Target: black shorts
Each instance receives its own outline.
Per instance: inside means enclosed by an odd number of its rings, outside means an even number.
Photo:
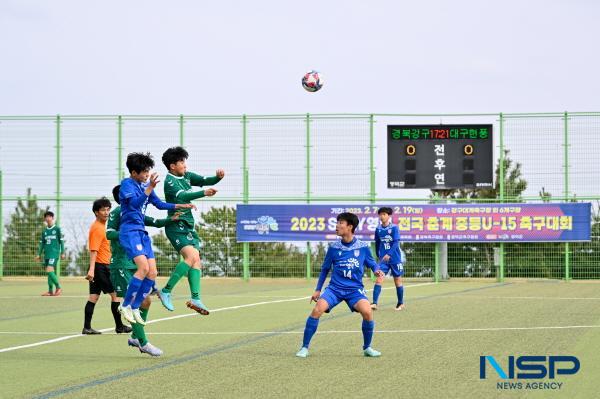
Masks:
[[[100,295],[101,292],[106,293],[111,293],[115,291],[113,286],[111,282],[109,265],[100,263],[95,263],[94,281],[89,282],[89,294],[93,294]]]

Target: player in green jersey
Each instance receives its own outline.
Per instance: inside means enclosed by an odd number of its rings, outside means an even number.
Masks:
[[[158,291],[158,295],[162,303],[169,311],[173,311],[174,307],[171,301],[171,292],[176,284],[182,277],[187,275],[191,294],[190,300],[185,305],[203,315],[208,315],[210,310],[201,302],[200,291],[201,263],[200,258],[200,239],[195,230],[195,223],[193,215],[190,209],[184,209],[178,223],[166,226],[165,230],[167,237],[173,246],[183,258],[175,267],[165,287]],[[197,191],[192,190],[193,186],[208,186],[216,184],[224,177],[225,173],[222,169],[218,169],[214,177],[205,177],[187,171],[186,161],[189,155],[183,147],[173,147],[166,150],[161,159],[169,172],[166,177],[164,183],[165,200],[170,203],[183,204],[189,204],[192,200],[215,195],[217,191],[211,188]],[[169,211],[169,216],[175,212]]]
[[[51,211],[44,212],[44,219],[47,226],[42,232],[38,250],[38,254],[35,258],[36,262],[43,258],[43,264],[46,269],[48,285],[48,291],[43,293],[42,296],[59,296],[62,292],[58,277],[54,269],[58,266],[59,259],[65,259],[65,252],[64,241],[60,227],[55,224],[54,215]],[[56,291],[53,290],[56,286]]]
[[[118,206],[110,212],[107,223],[106,236],[111,242],[111,250],[110,271],[111,281],[115,290],[117,297],[124,297],[129,283],[137,268],[136,264],[131,260],[127,256],[119,241],[120,215],[120,206]],[[161,356],[163,351],[148,342],[145,332],[144,325],[135,322],[132,326],[132,330],[131,338],[128,339],[128,345],[139,349],[141,353],[146,353],[152,356]],[[144,221],[144,225],[161,228],[170,223],[175,223],[179,217],[179,213],[175,213],[171,218],[157,219],[145,216]],[[150,296],[146,296],[140,307],[140,313],[145,322],[151,303]],[[119,196],[120,184],[113,188],[113,196],[115,201],[119,204]]]

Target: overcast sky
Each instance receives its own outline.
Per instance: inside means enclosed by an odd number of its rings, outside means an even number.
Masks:
[[[65,1],[1,0],[0,5],[0,115],[35,114],[242,114],[353,112],[365,113],[501,112],[550,111],[598,111],[600,85],[598,77],[600,25],[600,3],[592,0],[546,1],[373,1],[335,0],[318,2],[256,1]],[[317,69],[325,75],[325,87],[318,93],[304,92],[299,81],[307,69]]]

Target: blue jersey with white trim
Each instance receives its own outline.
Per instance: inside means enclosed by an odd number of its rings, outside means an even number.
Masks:
[[[375,233],[375,241],[377,254],[380,262],[385,255],[389,255],[390,259],[385,263],[394,264],[403,263],[402,255],[400,247],[400,236],[398,227],[390,222],[388,226],[384,226],[380,223],[377,227]]]
[[[342,290],[360,288],[364,288],[363,281],[364,269],[365,265],[375,271],[379,270],[379,267],[372,256],[368,243],[362,241],[355,238],[349,243],[345,243],[339,240],[330,244],[323,263],[321,272],[316,290],[321,291],[324,282],[330,270],[332,270],[329,286]]]
[[[145,231],[144,218],[148,203],[152,204],[157,208],[163,210],[170,210],[175,209],[175,204],[167,203],[160,200],[153,190],[150,195],[146,195],[145,191],[149,183],[140,183],[131,178],[125,178],[121,183],[119,195],[121,209],[120,216],[120,225],[119,234],[122,235],[132,231]]]

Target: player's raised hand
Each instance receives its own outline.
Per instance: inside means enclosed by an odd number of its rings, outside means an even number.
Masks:
[[[150,177],[150,182],[149,186],[150,186],[154,189],[158,184],[160,182],[159,177],[160,176],[156,173],[152,173]]]
[[[205,190],[204,191],[205,196],[214,196],[217,192],[218,191],[212,188],[210,188]]]
[[[225,175],[225,171],[222,169],[217,169],[216,172],[216,176],[220,179],[222,179]]]
[[[320,291],[315,291],[311,297],[309,303],[316,302],[319,300],[320,296]]]

